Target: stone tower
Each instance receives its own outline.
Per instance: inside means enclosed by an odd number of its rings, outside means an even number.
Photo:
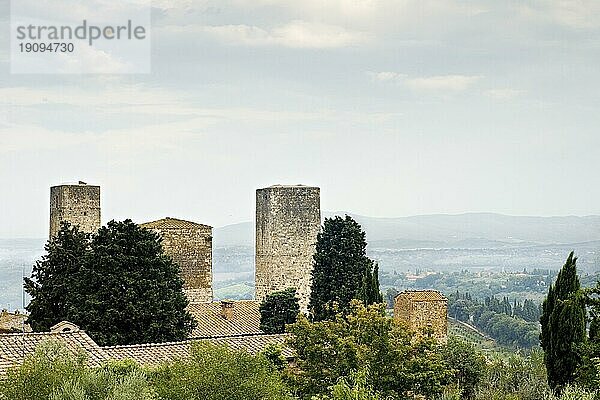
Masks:
[[[212,279],[212,227],[205,225],[173,218],[165,218],[160,220],[142,224],[139,226],[153,230],[161,235],[163,249],[179,266],[181,270],[181,276],[184,282],[184,291],[190,303],[211,302],[213,298]]]
[[[313,263],[313,256],[321,222],[320,203],[320,189],[317,187],[276,185],[256,191],[256,251],[255,270],[256,300],[263,301],[268,294],[288,288],[296,288],[301,311],[307,312],[310,298],[311,274]]]
[[[408,290],[400,293],[395,297],[394,304],[394,319],[407,325],[416,335],[421,336],[425,334],[429,334],[440,342],[446,343],[447,339],[448,322],[447,303],[447,298],[438,291],[434,290]]]
[[[81,181],[76,184],[67,184],[51,187],[50,192],[50,237],[56,236],[60,230],[60,226],[62,221],[78,226],[81,231],[92,233],[97,232],[101,225],[100,186],[89,185]]]

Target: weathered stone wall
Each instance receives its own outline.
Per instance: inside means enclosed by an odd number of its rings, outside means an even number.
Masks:
[[[50,237],[56,236],[60,229],[60,225],[62,221],[66,221],[74,225],[78,226],[80,230],[90,233],[95,233],[101,227],[100,187],[81,183],[80,184],[55,186],[50,188]]]
[[[140,225],[143,227],[154,230],[161,235],[163,250],[180,266],[182,279],[184,280],[184,291],[190,302],[211,302],[213,298],[212,279],[212,227],[171,218]]]
[[[423,335],[426,331],[432,331],[432,336],[440,342],[447,342],[448,323],[447,304],[447,299],[443,298],[435,299],[428,299],[419,292],[403,292],[396,297],[394,307],[394,319],[405,324],[419,336]]]
[[[320,209],[320,189],[316,187],[296,186],[282,186],[278,185],[256,190],[256,255],[255,266],[256,300],[263,301],[268,294],[288,288],[296,288],[301,311],[307,312],[310,296],[311,274],[317,236],[320,229],[321,214]]]

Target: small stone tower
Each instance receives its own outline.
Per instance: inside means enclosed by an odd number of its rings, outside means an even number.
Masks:
[[[256,191],[256,251],[255,270],[256,300],[263,301],[268,294],[288,288],[296,288],[301,312],[307,312],[310,298],[311,274],[317,237],[320,229],[321,220],[320,203],[320,189],[317,187],[276,185]]]
[[[440,342],[445,343],[447,340],[448,320],[447,305],[447,298],[438,291],[434,290],[408,290],[400,293],[395,297],[394,306],[394,319],[403,323],[419,336],[429,334]]]
[[[172,258],[174,262],[178,264],[181,270],[181,276],[184,282],[184,291],[190,303],[211,302],[213,298],[212,279],[212,227],[205,225],[173,218],[166,218],[151,222],[142,224],[141,227],[153,230],[161,235],[164,252]]]
[[[101,225],[100,186],[89,185],[81,181],[76,184],[67,184],[51,187],[50,192],[50,237],[56,236],[60,230],[61,221],[66,221],[73,225],[78,226],[81,231],[92,233],[97,232]]]

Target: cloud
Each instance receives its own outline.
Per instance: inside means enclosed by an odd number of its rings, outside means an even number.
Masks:
[[[520,15],[529,20],[546,21],[570,28],[581,30],[592,29],[600,27],[600,3],[596,0],[556,0],[552,1],[540,0],[532,0],[519,5],[517,9]]]
[[[299,20],[295,20],[286,24],[267,29],[252,25],[228,25],[206,26],[193,25],[181,26],[170,26],[163,28],[170,32],[202,33],[213,37],[227,44],[250,46],[279,46],[293,48],[334,48],[351,46],[367,42],[370,38],[364,32],[352,31],[340,26],[317,23]]]
[[[368,75],[372,77],[375,81],[382,82],[392,82],[397,84],[401,84],[415,91],[434,91],[457,92],[466,90],[472,86],[481,79],[481,76],[475,75],[442,75],[423,77],[410,77],[407,75],[394,72],[369,72]]]
[[[523,94],[525,92],[522,90],[510,88],[497,88],[495,89],[486,90],[485,94],[492,98],[499,100],[509,100],[517,97]]]

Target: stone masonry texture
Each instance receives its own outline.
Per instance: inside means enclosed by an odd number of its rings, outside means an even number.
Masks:
[[[181,275],[184,282],[184,291],[188,299],[192,303],[211,302],[213,298],[212,279],[212,227],[187,221],[171,218],[165,218],[160,220],[139,225],[142,227],[153,230],[161,235],[163,249],[181,269]]]
[[[310,296],[311,274],[317,237],[321,223],[320,200],[320,189],[317,187],[276,185],[266,188],[256,190],[256,253],[255,268],[256,300],[263,301],[268,294],[290,288],[296,288],[301,311],[307,313]]]
[[[400,292],[396,297],[394,304],[394,319],[403,323],[418,336],[421,336],[428,332],[438,341],[444,343],[447,341],[448,320],[447,307],[447,298],[437,291],[431,290],[409,291]]]
[[[50,192],[50,237],[56,236],[60,230],[61,221],[65,221],[77,226],[83,231],[89,233],[93,233],[97,232],[101,225],[100,190],[100,186],[89,185],[82,182],[78,184],[70,184],[51,187]]]

